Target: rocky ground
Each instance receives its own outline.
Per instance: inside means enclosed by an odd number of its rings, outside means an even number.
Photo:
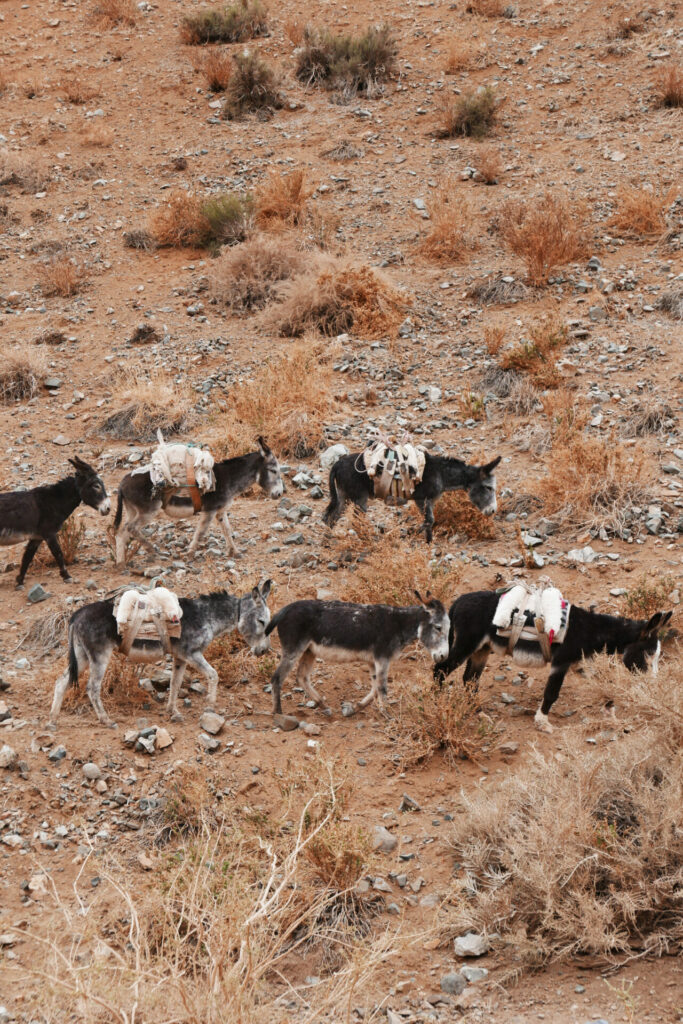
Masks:
[[[592,963],[571,961],[503,987],[498,982],[515,966],[503,951],[465,960],[430,933],[453,876],[448,830],[465,794],[495,786],[538,751],[552,757],[576,734],[607,753],[615,731],[600,727],[601,706],[573,674],[562,691],[551,737],[532,729],[545,674],[493,661],[481,684],[485,711],[495,723],[494,738],[475,759],[449,763],[440,753],[401,772],[401,754],[375,710],[348,721],[338,714],[342,699],[365,688],[364,672],[319,666],[334,718],[309,710],[292,684],[285,701],[310,727],[286,734],[272,727],[267,682],[275,660],[240,658],[218,686],[220,722],[202,721],[204,684],[188,676],[182,724],[168,723],[163,710],[165,673],[159,665],[104,696],[119,729],[99,727],[83,693],[66,707],[55,735],[44,728],[54,681],[65,665],[64,621],[74,607],[164,571],[166,584],[189,596],[223,585],[240,593],[263,577],[274,579],[273,610],[299,596],[346,596],[384,526],[401,559],[423,557],[425,573],[453,575],[452,596],[541,569],[578,605],[622,613],[638,585],[658,586],[679,621],[683,527],[682,324],[658,303],[682,287],[681,110],[657,107],[651,82],[661,64],[680,60],[683,29],[678,4],[647,9],[520,0],[507,17],[484,18],[446,2],[320,3],[303,12],[289,0],[271,10],[269,35],[248,44],[281,70],[286,103],[270,120],[223,121],[220,96],[207,90],[195,49],[181,45],[177,29],[188,4],[138,4],[133,25],[108,26],[78,3],[0,1],[0,166],[20,168],[0,185],[0,323],[4,359],[29,345],[40,372],[36,394],[0,405],[6,449],[0,472],[3,491],[57,480],[75,453],[97,465],[112,495],[125,471],[146,461],[153,444],[106,435],[101,428],[127,380],[149,377],[190,397],[185,437],[231,449],[231,393],[241,382],[261,379],[264,362],[291,348],[262,315],[239,317],[212,303],[205,287],[214,261],[204,250],[133,251],[124,241],[175,188],[204,194],[258,189],[268,171],[305,167],[315,210],[338,221],[331,248],[379,269],[413,298],[398,330],[377,340],[352,331],[324,343],[320,372],[331,395],[317,452],[281,458],[288,493],[275,502],[254,491],[236,502],[231,517],[240,557],[228,558],[218,531],[188,560],[190,525],[162,522],[149,530],[160,554],[136,553],[125,571],[115,568],[107,527],[91,509],[75,513],[84,530],[68,586],[46,556],[34,563],[22,592],[12,586],[21,549],[6,547],[0,613],[0,1020],[61,1020],[58,1003],[41,1010],[40,939],[64,927],[63,908],[94,900],[113,863],[123,868],[133,892],[143,892],[159,863],[152,844],[169,781],[179,763],[199,764],[228,800],[276,816],[282,767],[296,762],[313,772],[323,756],[353,773],[348,817],[377,841],[363,884],[385,898],[379,925],[432,936],[406,945],[353,1001],[354,1020],[381,1006],[391,1024],[403,1021],[677,1021],[683,1016],[683,977],[676,957],[634,961],[613,977]],[[333,443],[357,451],[371,427],[409,431],[429,449],[478,462],[502,454],[493,536],[482,540],[443,530],[427,549],[409,511],[374,507],[362,557],[347,517],[331,536],[320,521],[328,486],[321,458]],[[586,436],[613,445],[641,467],[644,496],[614,527],[570,522],[544,506],[544,481],[559,469],[540,400],[520,412],[490,384],[495,364],[484,334],[499,325],[515,340],[542,314],[565,324],[568,338],[557,364],[564,386],[587,411]],[[399,73],[382,94],[341,104],[295,80],[291,24],[305,20],[342,32],[387,20],[397,36]],[[587,203],[593,231],[590,256],[555,270],[543,289],[524,285],[525,269],[492,227],[503,200],[536,197],[548,189]],[[490,141],[503,165],[497,185],[487,187],[474,177],[483,144],[468,138],[440,139],[435,131],[444,94],[493,84],[506,101]],[[479,243],[462,262],[431,263],[417,253],[442,183],[449,178],[459,203],[470,205]],[[642,242],[609,227],[621,186],[671,189],[666,235]],[[75,258],[84,282],[71,298],[48,297],[40,272],[57,253]],[[465,39],[481,55],[471,70],[443,73],[452,39]],[[471,296],[470,287],[486,277],[507,284],[514,301],[490,306]],[[412,652],[393,669],[397,686],[414,684],[430,672],[424,655]],[[642,31],[620,39],[614,27],[624,12],[642,17]],[[343,138],[357,155],[347,162],[325,155]],[[301,984],[318,966],[304,957],[291,976]],[[652,431],[633,430],[653,408],[660,416]],[[155,328],[151,344],[131,342],[139,326]]]

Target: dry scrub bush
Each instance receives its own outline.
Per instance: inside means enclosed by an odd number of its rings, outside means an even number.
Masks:
[[[663,293],[656,301],[655,306],[668,314],[674,319],[683,320],[683,287],[675,287]]]
[[[477,49],[468,41],[461,38],[455,38],[449,41],[443,67],[444,72],[449,76],[482,65],[484,59],[484,53],[482,49]]]
[[[445,493],[434,506],[434,531],[436,535],[451,538],[458,536],[464,536],[471,540],[482,540],[496,538],[496,528],[493,518],[485,515],[471,503],[466,494],[457,491]]]
[[[133,715],[149,704],[150,695],[138,685],[140,680],[138,667],[116,651],[107,668],[102,685],[103,698],[108,708],[118,708],[126,715]],[[93,710],[87,694],[88,669],[81,676],[78,684],[67,689],[64,700],[64,710],[72,714],[87,714]],[[62,643],[66,639],[63,634]]]
[[[459,934],[466,928],[499,933],[525,967],[587,954],[612,964],[678,950],[683,942],[681,899],[683,886],[683,694],[680,685],[681,656],[663,662],[658,677],[631,674],[615,659],[597,659],[585,668],[588,678],[597,678],[613,697],[629,731],[604,749],[587,753],[583,736],[570,736],[561,753],[546,759],[537,753],[494,793],[489,789],[464,798],[464,811],[454,828],[451,845],[460,868],[451,893],[448,933]]]
[[[657,101],[660,106],[668,108],[678,108],[683,107],[683,68],[671,64],[659,69],[654,84]]]
[[[500,275],[481,279],[473,284],[468,290],[467,296],[473,299],[482,306],[493,305],[508,305],[524,300],[528,294],[528,290],[522,282],[517,280],[503,280],[510,275]]]
[[[483,17],[488,18],[504,17],[507,9],[507,6],[504,0],[468,0],[465,10],[470,13]]]
[[[499,223],[501,235],[514,253],[522,259],[526,266],[529,283],[541,286],[547,283],[548,277],[555,268],[589,255],[591,235],[586,224],[587,214],[585,207],[577,201],[571,201],[559,195],[547,193],[538,199],[530,201],[516,201],[505,204],[501,211]]]
[[[456,182],[449,179],[441,188],[435,199],[431,215],[429,232],[418,246],[418,252],[434,262],[459,262],[477,248],[479,243],[472,206],[462,195]]]
[[[262,366],[253,380],[235,385],[229,395],[229,413],[227,418],[218,420],[220,435],[229,438],[233,446],[253,448],[254,439],[262,434],[278,455],[305,458],[314,453],[322,443],[325,420],[331,409],[333,371],[328,361],[329,349],[321,343],[302,340],[289,347],[285,353],[273,357]]]
[[[499,182],[503,173],[503,166],[500,154],[493,146],[482,146],[476,156],[476,168],[478,176],[477,180],[481,180],[485,185],[493,185]]]
[[[652,189],[623,186],[617,192],[616,209],[609,222],[609,226],[614,229],[622,236],[638,241],[648,241],[664,234],[667,228],[667,211],[675,199],[677,189],[673,187],[663,194],[659,194]]]
[[[263,117],[269,116],[274,110],[283,108],[283,101],[279,89],[279,81],[275,72],[261,59],[255,54],[234,54],[234,65],[232,75],[225,91],[225,103],[221,115],[226,119],[237,119],[251,112],[256,112]]]
[[[606,440],[589,438],[582,434],[574,434],[567,438],[557,437],[552,446],[547,476],[540,481],[539,490],[547,513],[561,516],[566,526],[601,528],[618,535],[630,524],[633,506],[640,506],[648,501],[652,472],[644,454],[633,449],[626,449],[613,438]]]
[[[303,42],[305,35],[305,24],[296,18],[289,18],[284,21],[283,26],[284,34],[294,48],[298,48]]]
[[[590,418],[590,413],[588,405],[569,390],[559,388],[555,391],[551,391],[544,395],[541,400],[544,413],[548,421],[551,443],[561,446],[568,444],[576,437],[582,436]]]
[[[394,288],[385,278],[369,267],[355,266],[343,261],[320,257],[313,269],[284,283],[278,290],[280,301],[272,315],[281,335],[298,337],[309,331],[317,331],[324,335],[333,337],[351,330],[367,338],[377,338],[394,335],[412,301],[406,294]]]
[[[530,325],[527,329],[528,338],[499,352],[499,362],[502,369],[528,374],[538,386],[546,388],[558,387],[560,376],[555,364],[557,357],[567,340],[566,327],[557,320],[546,320]]]
[[[170,378],[159,375],[146,378],[133,371],[122,377],[113,390],[109,405],[110,411],[100,420],[99,427],[101,432],[123,440],[150,441],[155,440],[157,430],[161,428],[165,435],[176,433],[185,425],[192,406],[192,401],[188,390],[174,383]]]
[[[42,294],[48,297],[57,296],[65,298],[73,296],[79,292],[85,281],[84,270],[70,258],[65,255],[54,259],[48,263],[38,267],[38,278]]]
[[[275,284],[304,272],[305,258],[292,239],[286,236],[272,237],[260,234],[236,246],[222,252],[213,265],[211,276],[211,292],[217,303],[236,312],[250,312],[263,308],[271,298]]]
[[[486,406],[484,396],[476,392],[468,391],[460,394],[457,399],[457,408],[458,416],[466,420],[483,421],[486,417]]]
[[[76,76],[65,79],[61,86],[61,91],[68,102],[77,105],[83,105],[99,95],[99,89]]]
[[[541,393],[535,383],[527,377],[516,377],[512,383],[503,404],[506,411],[521,417],[530,417],[538,411],[541,399]]]
[[[81,516],[73,514],[64,522],[58,533],[58,538],[67,566],[77,561],[78,553],[85,540],[86,526],[85,522]],[[35,560],[40,564],[54,565],[54,560],[47,546],[41,546]]]
[[[113,144],[115,137],[115,131],[107,125],[97,124],[84,129],[81,133],[81,139],[84,146],[89,146],[95,148],[107,148]]]
[[[208,88],[213,92],[221,92],[226,89],[230,81],[234,65],[232,57],[229,53],[213,50],[205,55],[200,67]]]
[[[664,435],[668,432],[676,430],[676,413],[668,403],[652,400],[645,405],[637,404],[625,423],[623,429],[623,436],[628,437],[644,437],[650,435]]]
[[[183,19],[180,31],[181,41],[188,45],[203,45],[211,43],[232,43],[243,42],[258,36],[267,35],[267,11],[258,0],[241,0],[231,6],[217,7],[205,7]]]
[[[0,366],[0,403],[5,404],[27,400],[36,395],[40,387],[43,375],[46,369],[46,362],[44,356],[28,345],[22,345],[15,348],[6,348],[3,352],[2,362]]]
[[[282,226],[289,227],[301,224],[306,216],[308,201],[315,190],[307,184],[306,173],[302,168],[286,173],[271,172],[262,186],[255,193],[256,222],[262,229]]]
[[[49,177],[45,170],[31,158],[3,147],[0,151],[0,186],[15,185],[19,186],[24,193],[34,193],[43,189]]]
[[[424,545],[414,547],[399,537],[399,528],[395,527],[378,537],[372,537],[372,526],[369,518],[355,509],[351,520],[356,536],[344,536],[338,542],[340,554],[347,550],[361,555],[342,587],[341,599],[361,603],[383,603],[408,607],[417,603],[415,592],[416,588],[424,596],[428,591],[447,606],[453,598],[459,578],[459,570],[453,566],[434,566]]]
[[[440,126],[436,134],[441,138],[449,138],[464,136],[479,139],[488,135],[494,127],[498,112],[502,104],[491,85],[472,91],[464,92],[460,95],[447,96],[443,101],[440,112]]]
[[[98,22],[106,27],[112,28],[119,25],[134,26],[137,18],[137,11],[134,0],[98,0],[93,9],[93,15]]]
[[[645,23],[642,18],[638,13],[631,14],[624,10],[621,10],[616,13],[610,27],[608,35],[608,40],[625,40],[645,31]]]
[[[19,647],[32,649],[38,657],[43,657],[58,648],[62,651],[67,633],[68,622],[73,611],[69,606],[62,605],[57,610],[53,610],[31,621],[20,643]],[[38,554],[42,553],[40,548]]]
[[[462,685],[439,686],[432,680],[430,671],[424,679],[396,682],[391,688],[385,731],[395,747],[395,752],[389,755],[402,772],[429,760],[436,752],[442,752],[447,764],[452,768],[461,760],[475,759],[490,739],[493,728],[491,720],[481,715],[476,698]]]
[[[334,35],[328,31],[317,32],[306,28],[303,43],[297,55],[296,77],[307,85],[320,84],[330,88],[338,89],[349,96],[362,91],[370,94],[377,90],[378,86],[393,75],[398,51],[396,41],[388,25],[378,28],[371,28],[361,35]]]
[[[624,600],[624,607],[627,615],[632,618],[649,619],[654,613],[667,609],[669,604],[669,595],[675,588],[675,579],[671,576],[659,577],[651,582],[645,573],[635,585],[629,588],[628,593]]]
[[[151,215],[149,228],[156,244],[161,247],[188,247],[193,248],[216,247],[233,244],[243,240],[249,232],[251,224],[251,198],[229,193],[203,199],[192,193],[178,192],[170,196],[166,204]]]

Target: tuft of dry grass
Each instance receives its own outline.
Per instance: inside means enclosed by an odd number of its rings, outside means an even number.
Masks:
[[[291,227],[301,224],[306,216],[308,201],[315,190],[308,185],[306,173],[302,168],[285,173],[271,172],[265,182],[255,194],[256,223],[263,228],[269,228],[281,226]]]
[[[468,0],[465,9],[467,13],[471,13],[481,17],[490,18],[504,17],[508,6],[504,0]]]
[[[502,177],[503,171],[503,164],[499,151],[492,146],[486,146],[480,147],[475,162],[476,164],[477,176],[475,180],[479,180],[488,185],[493,185],[498,184]]]
[[[305,23],[296,18],[289,18],[284,21],[283,26],[284,34],[294,48],[298,48],[303,42],[305,35]]]
[[[354,509],[351,514],[353,535],[341,537],[338,542],[340,552],[349,551],[361,556],[342,586],[340,599],[360,603],[382,603],[407,606],[416,605],[415,589],[424,594],[428,591],[447,606],[453,598],[460,575],[458,567],[447,565],[437,566],[432,563],[425,545],[415,547],[400,537],[400,527],[395,527],[376,537],[371,521],[367,516]]]
[[[501,211],[499,223],[501,235],[514,253],[522,259],[526,266],[529,283],[540,286],[545,285],[549,276],[555,268],[587,256],[591,246],[591,234],[587,224],[588,215],[584,205],[575,200],[570,200],[558,194],[547,193],[537,199],[529,201],[515,201],[505,204]]]
[[[229,53],[216,50],[211,50],[205,55],[200,67],[208,88],[213,92],[224,92],[228,86],[232,75],[234,64],[232,57]]]
[[[81,133],[81,137],[83,145],[95,148],[107,148],[113,144],[115,137],[115,131],[110,127],[103,124],[95,124],[84,129]]]
[[[38,393],[46,367],[46,361],[42,354],[29,345],[25,344],[12,348],[6,348],[3,352],[2,364],[0,368],[0,403],[5,404],[28,400]]]
[[[250,312],[263,308],[272,296],[275,285],[303,272],[305,265],[305,257],[290,237],[280,235],[273,237],[260,234],[236,246],[222,252],[213,265],[211,277],[211,293],[218,303],[236,312]]]
[[[57,296],[67,298],[76,295],[81,289],[86,279],[83,269],[72,258],[65,256],[58,256],[48,263],[38,267],[38,278],[41,290],[46,297]]]
[[[394,747],[389,756],[401,771],[408,771],[429,760],[440,751],[449,767],[454,768],[459,761],[475,759],[490,740],[494,728],[491,719],[481,713],[476,698],[464,687],[437,686],[429,673],[427,677],[412,682],[398,681],[393,685],[384,730]]]
[[[370,94],[377,92],[381,85],[394,74],[398,49],[393,33],[387,24],[379,28],[371,28],[361,35],[342,34],[335,35],[328,31],[317,32],[307,28],[297,54],[296,77],[307,85],[320,85],[339,90],[343,96],[350,97],[359,92]]]
[[[675,430],[676,424],[676,414],[673,408],[667,403],[655,400],[650,401],[647,405],[638,404],[624,424],[623,433],[625,437],[644,437],[650,435],[663,435],[669,431]]]
[[[647,503],[653,474],[644,452],[633,449],[627,449],[613,438],[605,440],[589,438],[577,432],[563,437],[559,431],[552,444],[548,473],[540,482],[539,489],[546,513],[561,515],[566,526],[603,528],[613,534],[619,535],[630,525],[632,508]]]
[[[473,284],[468,290],[467,295],[481,305],[503,305],[512,304],[524,300],[528,294],[528,290],[522,282],[517,280],[507,281],[502,278],[510,275],[499,275],[481,279]]]
[[[436,535],[451,538],[459,536],[463,536],[471,540],[479,540],[492,539],[496,538],[496,527],[493,518],[485,515],[473,505],[464,492],[453,491],[445,493],[434,505],[434,531]]]
[[[204,45],[212,43],[234,43],[243,42],[256,37],[266,35],[268,31],[267,12],[260,0],[241,0],[229,6],[204,7],[192,14],[185,16],[182,22],[180,31],[181,41],[187,45]]]
[[[237,119],[248,113],[255,112],[262,117],[269,117],[273,110],[282,109],[283,101],[279,86],[279,78],[271,67],[255,54],[246,53],[234,55],[234,68],[225,93],[225,102],[222,114],[225,119]]]
[[[64,80],[61,86],[61,91],[68,102],[77,105],[83,105],[99,95],[99,89],[77,76],[71,76]]]
[[[502,103],[491,86],[486,86],[478,89],[465,92],[459,95],[450,95],[444,98],[440,111],[440,124],[436,135],[441,138],[450,138],[462,136],[480,139],[491,133]]]
[[[660,309],[669,315],[674,319],[683,320],[683,287],[678,286],[670,289],[662,293],[655,303],[656,308]]]
[[[567,340],[567,329],[561,322],[553,319],[545,319],[527,327],[528,338],[508,348],[503,349],[499,354],[499,362],[502,369],[528,374],[539,387],[550,388],[557,387],[560,379],[556,364],[557,357]]]
[[[429,232],[420,243],[417,251],[434,262],[459,262],[478,247],[479,239],[476,230],[475,216],[471,205],[467,199],[463,197],[456,181],[450,180],[443,184],[435,199],[431,213]]]
[[[137,11],[134,0],[98,0],[92,10],[95,20],[106,27],[111,28],[121,25],[135,26],[137,18]]]
[[[608,40],[625,40],[630,38],[645,31],[646,26],[640,14],[636,13],[630,13],[623,9],[617,11],[612,20],[608,34]]]
[[[313,269],[286,282],[278,290],[280,301],[272,315],[281,335],[298,337],[309,331],[315,331],[328,336],[335,336],[353,329],[358,334],[370,338],[390,336],[395,334],[411,302],[409,297],[392,286],[383,276],[367,266],[356,266],[344,261],[320,257]]]
[[[622,236],[638,241],[646,242],[664,234],[667,229],[667,212],[676,197],[676,187],[672,186],[666,193],[657,193],[654,189],[621,186],[617,194],[616,209],[608,224]]]
[[[33,649],[41,658],[56,649],[63,649],[67,631],[68,622],[73,610],[65,606],[61,606],[58,610],[51,611],[46,614],[32,620],[21,640],[20,647]],[[42,554],[40,548],[38,554]]]
[[[221,414],[216,423],[220,436],[230,439],[232,453],[238,448],[246,450],[253,448],[254,439],[261,433],[279,455],[305,459],[321,446],[326,418],[332,406],[331,390],[333,373],[329,360],[329,348],[319,341],[301,340],[290,347],[283,353],[268,360],[260,369],[255,379],[235,385],[229,394],[229,412],[226,417]]]
[[[652,581],[645,573],[634,586],[630,587],[624,601],[625,613],[632,618],[648,619],[655,613],[667,609],[669,602],[669,596],[676,586],[674,577],[670,576],[663,577],[659,576]]]
[[[101,432],[123,440],[150,441],[155,440],[157,431],[160,427],[165,435],[177,433],[186,424],[192,405],[189,389],[176,384],[169,378],[161,374],[148,377],[131,370],[119,380],[112,391],[109,409],[98,424]]]
[[[242,241],[249,232],[251,225],[251,199],[232,193],[227,193],[207,198],[201,198],[190,192],[179,191],[171,195],[166,203],[150,216],[149,231],[158,247],[194,248],[217,247]]]
[[[658,105],[667,108],[683,108],[683,68],[672,63],[658,69],[654,82],[655,93]]]
[[[0,186],[11,185],[19,186],[24,193],[33,193],[43,190],[49,178],[47,172],[32,158],[5,148],[0,148]]]
[[[471,42],[460,37],[449,40],[443,66],[444,74],[453,75],[477,67],[481,67],[485,61],[484,51],[480,48],[476,49]]]

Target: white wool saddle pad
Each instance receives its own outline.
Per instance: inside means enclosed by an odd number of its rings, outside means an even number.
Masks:
[[[528,624],[520,635],[526,639],[534,639],[538,635],[533,622],[540,617],[545,624],[545,631],[550,643],[561,643],[564,639],[568,623],[570,606],[557,587],[545,586],[539,589],[522,584],[513,586],[501,595],[492,622],[497,628],[497,632],[502,636],[509,634],[515,614],[524,616]]]
[[[422,480],[425,464],[425,456],[424,449],[409,443],[397,444],[382,438],[367,447],[363,453],[363,460],[366,471],[373,481],[376,496],[388,501],[402,502],[410,498],[417,484]]]
[[[170,487],[179,488],[196,486],[201,493],[215,490],[214,458],[208,450],[184,444],[166,444],[159,429],[157,436],[159,444],[152,455],[150,465],[133,472],[149,471],[152,482],[156,487]]]
[[[114,606],[114,614],[116,618],[118,631],[120,635],[134,631],[134,636],[142,637],[148,635],[158,638],[157,621],[165,622],[168,635],[180,636],[182,612],[177,595],[166,588],[158,587],[142,593],[134,589],[126,590]]]

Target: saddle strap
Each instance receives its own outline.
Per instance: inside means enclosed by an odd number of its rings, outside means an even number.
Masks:
[[[137,638],[143,622],[144,613],[138,606],[135,616],[125,625],[120,648],[121,653],[125,656],[129,656],[134,643]],[[166,654],[172,655],[172,647],[169,633],[166,622],[161,614],[154,614],[153,621],[161,644]],[[178,633],[178,629],[173,631]]]
[[[188,487],[195,515],[201,510],[202,504],[201,494],[197,486],[194,463],[194,457],[191,451],[187,448],[186,453],[185,462]]]
[[[538,641],[545,661],[549,663],[552,657],[550,640],[546,630],[544,617],[540,616],[535,618],[534,622],[536,630],[538,634]]]
[[[512,616],[511,628],[507,646],[507,653],[511,655],[517,643],[526,624],[526,619],[525,615],[517,612]]]

